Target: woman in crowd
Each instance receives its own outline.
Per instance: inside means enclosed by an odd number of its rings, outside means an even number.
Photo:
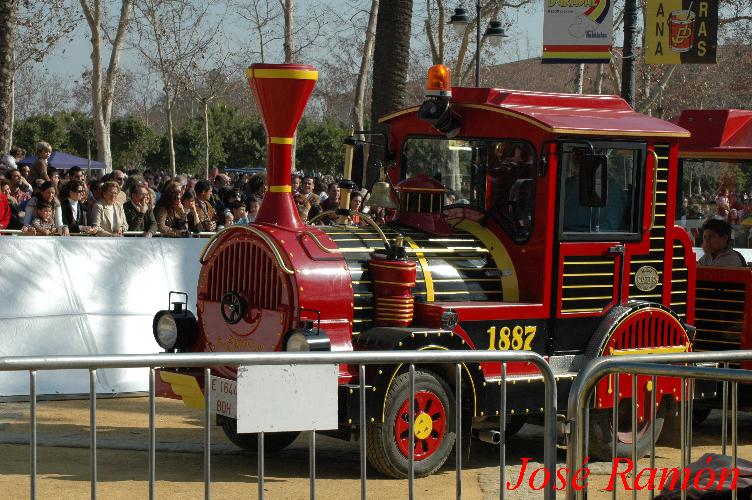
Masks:
[[[53,208],[53,216],[55,225],[58,229],[60,234],[68,236],[68,229],[63,225],[61,205],[56,195],[57,191],[50,181],[45,181],[40,187],[39,191],[29,200],[25,207],[24,226],[30,226],[34,218],[37,217],[37,206],[42,201],[49,203]]]
[[[211,202],[212,188],[210,183],[206,180],[202,180],[197,182],[194,189],[196,194],[196,207],[198,215],[199,225],[201,231],[215,231],[217,227],[216,214],[215,208]]]
[[[163,237],[185,237],[189,235],[187,213],[181,202],[182,190],[182,186],[177,182],[170,182],[165,185],[157,202],[155,208],[155,215],[157,222],[158,228]]]
[[[350,210],[356,211],[360,212],[361,210],[363,195],[358,191],[353,191],[350,196],[350,202],[349,206]],[[360,215],[351,215],[351,220],[353,225],[362,225],[362,221]]]
[[[186,213],[186,217],[188,224],[188,230],[192,233],[197,233],[201,231],[201,226],[199,222],[199,215],[197,210],[196,199],[192,191],[187,189],[186,189],[181,197],[181,203]]]
[[[92,218],[93,233],[97,236],[123,236],[123,233],[128,230],[127,220],[122,205],[116,202],[118,196],[120,192],[120,187],[116,182],[108,181],[103,184],[102,189],[102,200],[96,203]]]

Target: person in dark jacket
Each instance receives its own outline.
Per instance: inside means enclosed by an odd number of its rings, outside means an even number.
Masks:
[[[65,185],[66,197],[61,203],[62,219],[64,225],[67,226],[71,234],[88,234],[92,232],[89,222],[88,206],[83,201],[85,194],[85,185],[81,182],[77,180],[71,180]]]
[[[123,207],[128,225],[130,231],[142,231],[144,237],[150,237],[157,232],[157,224],[155,216],[151,207],[147,200],[148,192],[147,186],[143,183],[135,183],[130,185],[129,192],[130,199],[125,203]]]

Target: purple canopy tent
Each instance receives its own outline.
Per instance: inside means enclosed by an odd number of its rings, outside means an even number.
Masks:
[[[89,168],[89,160],[85,158],[79,157],[59,151],[53,151],[53,152],[48,160],[48,165],[60,170],[67,170],[72,167],[77,166],[85,170]],[[36,155],[32,156],[28,156],[17,163],[19,165],[27,165],[31,166],[37,159]],[[103,162],[92,160],[90,169],[95,170],[104,170],[105,166]]]

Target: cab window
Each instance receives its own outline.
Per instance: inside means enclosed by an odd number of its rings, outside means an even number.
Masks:
[[[515,242],[523,243],[528,240],[532,231],[535,201],[535,151],[528,142],[517,140],[459,139],[451,140],[440,137],[410,137],[404,144],[402,155],[402,179],[422,174],[430,176],[441,182],[447,190],[445,205],[467,205],[496,219]]]
[[[562,239],[581,240],[636,240],[640,238],[640,228],[642,200],[642,185],[646,148],[645,143],[617,143],[591,142],[564,143],[562,148],[561,163],[560,232]]]

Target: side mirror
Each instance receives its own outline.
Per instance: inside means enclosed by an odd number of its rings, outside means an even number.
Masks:
[[[580,171],[579,186],[579,197],[580,205],[590,207],[604,207],[607,199],[607,183],[608,179],[607,164],[607,155],[599,154],[594,155],[586,155],[583,159],[583,164]]]

